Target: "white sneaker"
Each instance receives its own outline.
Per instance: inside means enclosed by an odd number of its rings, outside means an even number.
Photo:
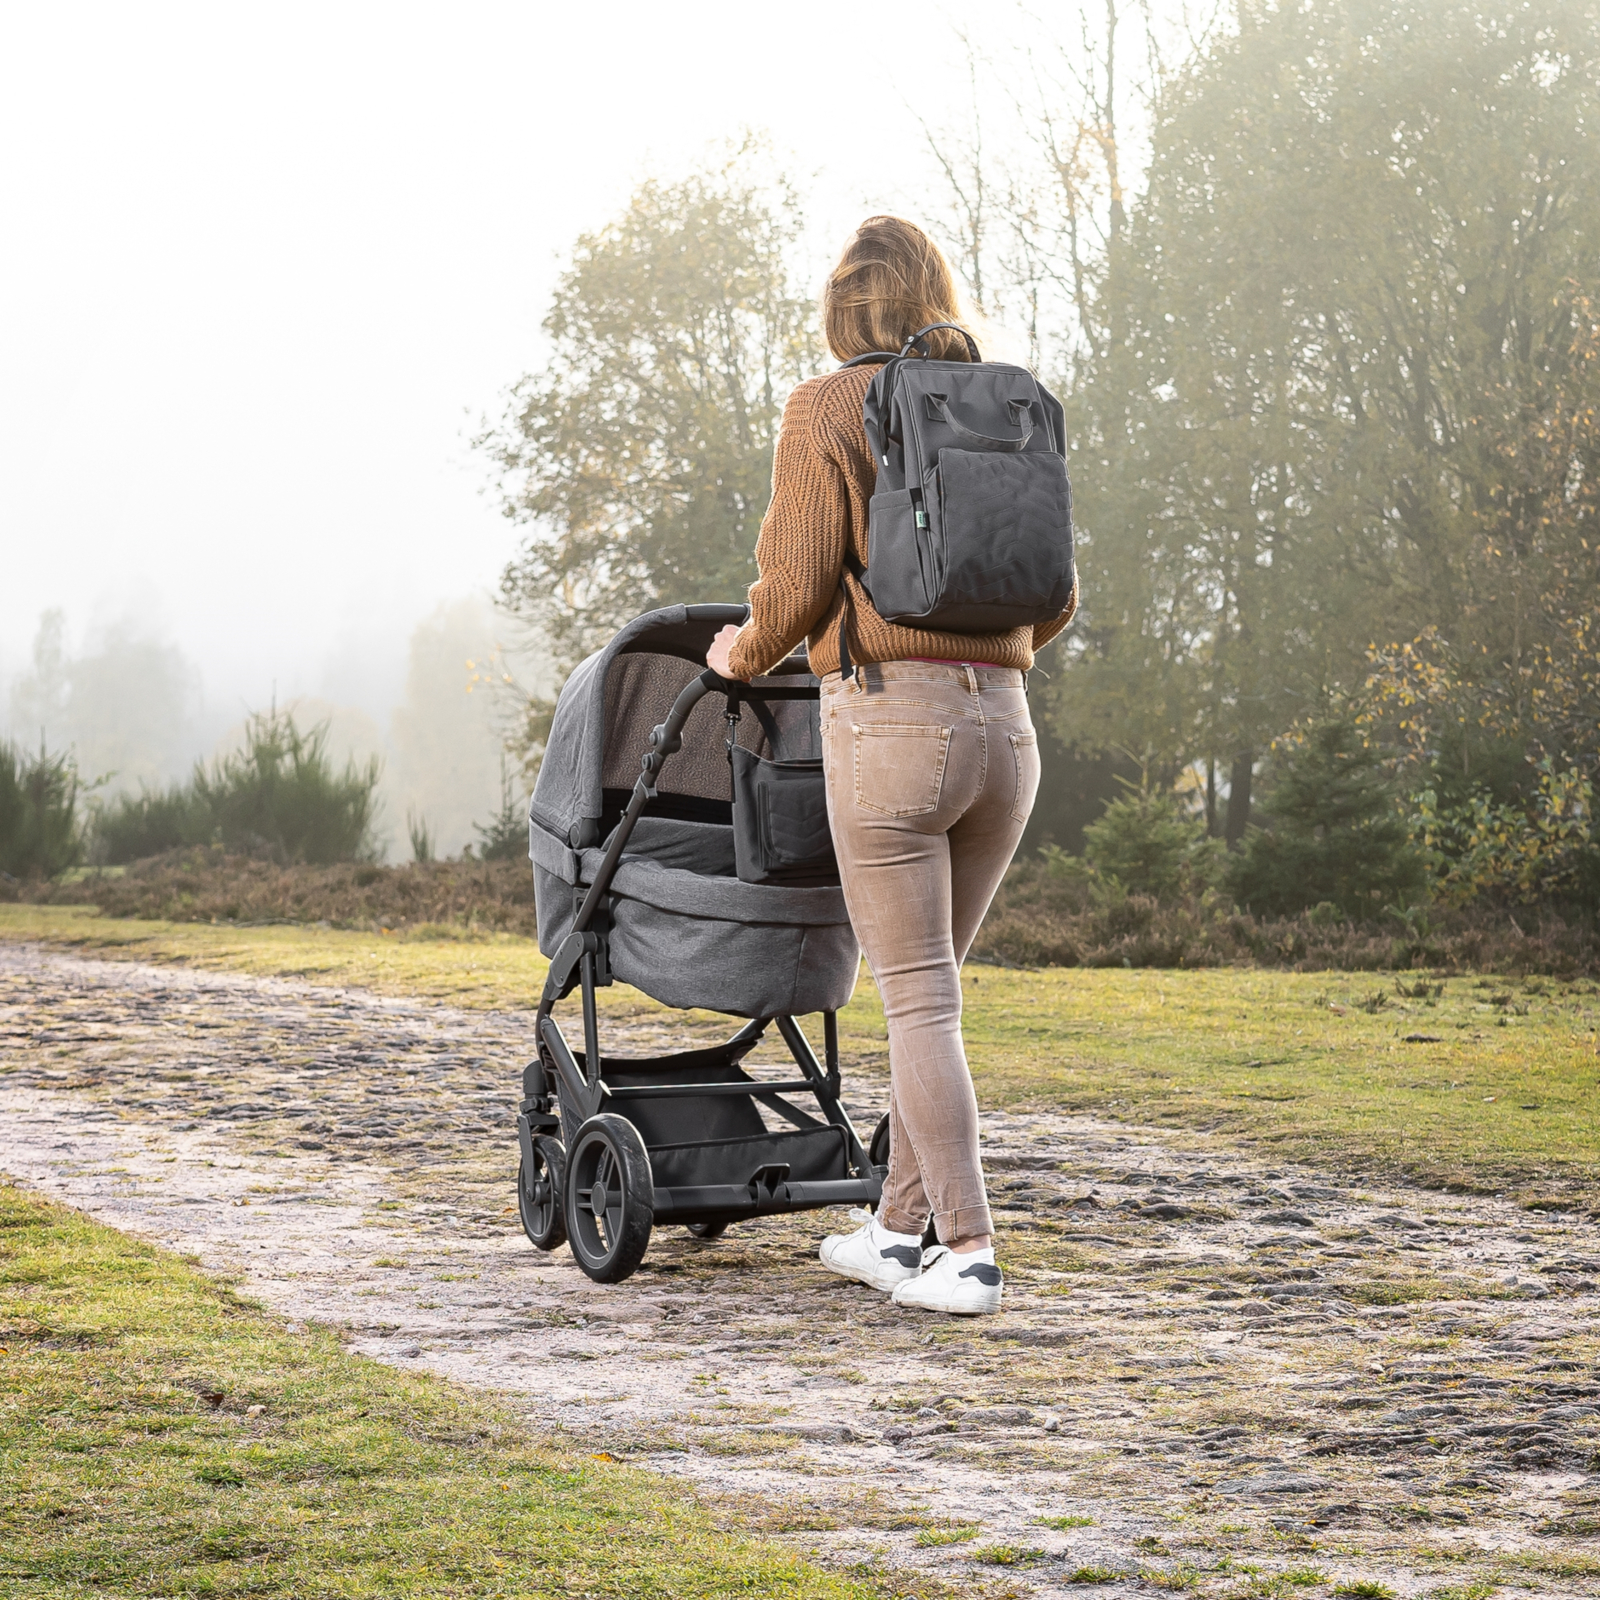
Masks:
[[[830,1235],[820,1244],[819,1255],[822,1264],[832,1271],[887,1292],[917,1277],[921,1270],[922,1248],[920,1235],[896,1233],[880,1226],[873,1215],[852,1209],[852,1217],[866,1216],[863,1225],[849,1235]]]
[[[1000,1308],[1003,1291],[1003,1277],[996,1264],[993,1246],[960,1255],[940,1245],[928,1250],[924,1259],[924,1269],[917,1277],[900,1282],[891,1295],[895,1304],[958,1315],[974,1315],[997,1312]]]

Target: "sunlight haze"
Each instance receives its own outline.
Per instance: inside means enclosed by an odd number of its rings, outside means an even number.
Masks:
[[[414,630],[469,596],[488,597],[518,542],[468,441],[519,375],[537,368],[550,289],[577,236],[613,218],[643,177],[674,177],[750,132],[766,137],[808,201],[807,275],[814,281],[860,215],[884,207],[929,216],[946,200],[919,118],[941,131],[971,119],[966,51],[950,22],[937,15],[915,60],[874,45],[854,7],[828,0],[803,14],[717,3],[649,6],[72,6],[12,10],[0,74],[1,194],[12,240],[0,270],[6,315],[0,341],[0,512],[8,575],[0,600],[0,712],[15,737],[38,741],[38,696],[26,691],[42,614],[59,608],[67,657],[115,635],[181,653],[187,721],[165,770],[176,772],[251,711],[309,696],[385,724],[402,698]],[[1033,36],[1023,12],[1006,2],[960,16],[992,59],[1011,59]],[[989,73],[978,89],[996,125],[1011,112],[1009,93]]]

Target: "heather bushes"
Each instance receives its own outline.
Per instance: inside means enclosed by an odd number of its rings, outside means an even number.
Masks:
[[[84,875],[69,883],[16,886],[6,897],[39,903],[96,905],[106,916],[203,922],[315,924],[400,931],[423,929],[460,934],[495,932],[533,936],[536,930],[532,874],[527,861],[424,862],[391,867],[368,862],[346,862],[321,865],[280,863],[260,856],[227,855],[219,846],[176,851],[114,873]]]
[[[1365,920],[1347,918],[1328,902],[1295,916],[1256,917],[1240,912],[1216,889],[1165,902],[1126,892],[1086,868],[1081,859],[1056,852],[1032,857],[1013,866],[977,939],[974,959],[1014,966],[1189,967],[1247,965],[1304,970],[1441,970],[1600,976],[1600,947],[1591,922],[1564,918],[1551,909],[1511,913],[1487,906],[1399,908]],[[175,852],[112,875],[91,874],[66,883],[0,884],[0,899],[97,905],[108,916],[247,923],[313,923],[454,935],[500,932],[532,937],[536,931],[532,873],[525,859],[430,862],[391,867],[368,863],[287,865],[256,857],[230,856],[216,847]]]
[[[1216,889],[1166,902],[1147,895],[1129,895],[1086,870],[1079,859],[1054,853],[1019,862],[1010,871],[974,945],[974,958],[1014,966],[1110,966],[1184,968],[1248,964],[1297,970],[1441,970],[1600,976],[1600,944],[1592,919],[1548,907],[1514,914],[1488,905],[1393,908],[1360,919],[1345,916],[1329,901],[1293,915],[1256,916],[1240,911]]]

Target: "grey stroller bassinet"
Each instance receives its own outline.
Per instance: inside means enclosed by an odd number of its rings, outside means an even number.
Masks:
[[[700,1238],[714,1238],[736,1218],[878,1200],[883,1176],[841,1106],[836,1013],[853,991],[860,959],[831,857],[815,774],[820,768],[818,684],[799,655],[749,685],[724,680],[702,664],[718,628],[745,620],[744,606],[700,605],[665,608],[636,619],[575,670],[560,694],[529,814],[540,948],[552,962],[537,1016],[538,1058],[525,1069],[520,1133],[519,1210],[529,1239],[544,1250],[569,1240],[582,1270],[599,1282],[617,1282],[636,1270],[657,1222],[681,1222]],[[648,1059],[608,1057],[599,1046],[596,990],[619,978],[670,1007],[711,1009],[751,1020],[722,1045]],[[801,1076],[758,1077],[743,1064],[771,1026],[778,1031]],[[583,1049],[571,1048],[552,1010],[576,988],[582,992]],[[795,1017],[822,1012],[824,1051],[821,1063]],[[762,840],[773,847],[761,874],[748,869]],[[792,1103],[798,1093],[814,1098],[820,1117]],[[735,762],[752,782],[734,782]]]

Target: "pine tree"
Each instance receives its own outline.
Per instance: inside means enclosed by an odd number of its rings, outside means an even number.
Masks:
[[[1316,724],[1282,747],[1273,762],[1270,787],[1261,807],[1270,826],[1251,828],[1229,871],[1229,887],[1240,904],[1257,915],[1289,914],[1317,904],[1332,903],[1350,917],[1372,916],[1390,903],[1420,891],[1425,881],[1425,862],[1409,842],[1409,832],[1378,749],[1367,744],[1351,720],[1333,719]]]

